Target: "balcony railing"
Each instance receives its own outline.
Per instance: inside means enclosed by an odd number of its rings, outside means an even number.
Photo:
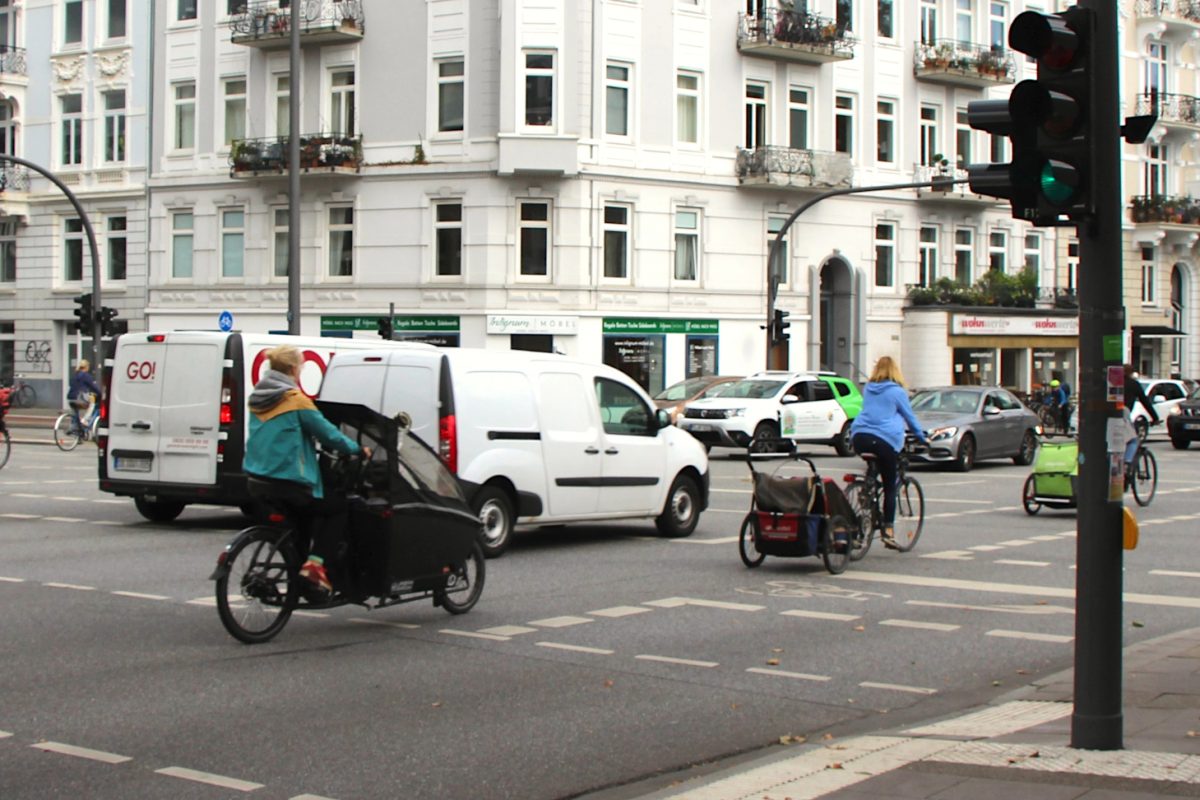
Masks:
[[[917,190],[918,198],[935,201],[944,200],[991,204],[998,202],[995,198],[974,193],[966,183],[947,183],[945,187],[933,188],[922,188]],[[950,181],[968,178],[968,171],[963,168],[952,168],[948,166],[913,165],[913,182],[931,181],[938,177]]]
[[[1200,0],[1135,0],[1135,12],[1137,16],[1157,18],[1172,18],[1193,24],[1200,25]]]
[[[1140,94],[1137,100],[1136,115],[1156,114],[1160,121],[1169,123],[1173,122],[1200,127],[1200,98],[1188,95],[1151,92]]]
[[[1131,218],[1134,223],[1171,223],[1187,225],[1200,226],[1200,200],[1189,196],[1143,195],[1133,197],[1131,203]]]
[[[758,15],[739,14],[738,47],[740,51],[808,63],[821,63],[853,58],[855,41],[844,28],[832,20],[804,13],[771,8]]]
[[[1010,52],[1004,48],[946,39],[941,39],[931,42],[918,42],[915,49],[914,62],[914,74],[919,78],[954,85],[978,87],[1010,83],[1015,80],[1015,62]]]
[[[0,74],[19,75],[27,75],[27,64],[26,49],[7,45],[0,45]]]
[[[777,146],[761,146],[752,150],[739,149],[736,159],[736,171],[741,185],[773,186],[783,188],[848,188],[852,185],[853,167],[848,154],[799,149]]]
[[[28,169],[22,165],[10,163],[0,163],[0,192],[28,192],[30,187],[30,177]]]
[[[300,137],[300,167],[303,172],[356,173],[362,169],[362,136],[346,136],[339,134],[307,134]],[[289,169],[289,137],[270,137],[264,138],[235,140],[232,145],[229,161],[231,177],[256,177],[266,174],[285,174]]]
[[[357,41],[362,38],[364,30],[363,0],[296,0],[300,5],[300,34],[303,42],[313,43]],[[287,46],[290,39],[291,5],[287,0],[256,0],[246,4],[230,18],[231,39],[235,43],[271,49]]]

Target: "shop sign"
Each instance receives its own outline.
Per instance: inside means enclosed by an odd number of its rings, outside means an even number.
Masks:
[[[491,334],[550,334],[573,335],[577,334],[578,318],[573,316],[521,315],[487,314],[486,319],[486,333]]]
[[[456,315],[397,315],[392,318],[394,331],[398,333],[409,331],[416,332],[458,332],[460,328],[460,317]],[[341,315],[321,316],[321,330],[326,331],[376,331],[378,327],[378,320],[387,314],[381,315]]]
[[[719,334],[719,320],[704,320],[645,318],[604,318],[603,323],[603,334],[669,334],[674,333],[697,334]]]
[[[962,314],[954,314],[951,321],[951,333],[959,335],[971,335],[1048,336],[1077,336],[1079,332],[1079,320],[1075,317],[1029,317],[989,316]]]

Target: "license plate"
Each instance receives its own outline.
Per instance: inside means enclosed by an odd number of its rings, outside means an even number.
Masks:
[[[1184,428],[1188,430],[1200,430],[1200,422],[1189,422],[1184,425]]]
[[[114,470],[134,472],[149,472],[151,468],[151,459],[141,458],[128,458],[114,457]]]
[[[703,432],[712,430],[712,426],[708,424],[690,424],[687,426],[687,430],[692,431],[699,431]]]

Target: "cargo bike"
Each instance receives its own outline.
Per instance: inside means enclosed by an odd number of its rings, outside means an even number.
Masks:
[[[838,484],[830,478],[822,479],[812,461],[801,455],[791,455],[771,471],[755,469],[755,455],[749,454],[747,460],[754,484],[750,510],[742,524],[739,536],[739,554],[745,566],[752,568],[761,565],[766,556],[785,557],[820,557],[831,574],[843,573],[849,563],[851,543],[858,534],[858,519]],[[806,474],[787,474],[789,469],[802,471],[801,463],[808,466]]]
[[[280,632],[296,609],[324,609],[355,603],[372,609],[425,599],[453,614],[467,613],[478,601],[485,582],[485,562],[480,543],[481,522],[466,500],[463,484],[427,445],[409,431],[411,422],[404,413],[390,419],[364,406],[317,401],[321,412],[347,435],[373,451],[371,459],[322,457],[326,496],[339,491],[347,498],[349,523],[342,550],[325,559],[334,592],[322,593],[298,575],[310,547],[300,508],[307,497],[280,497],[274,501],[270,524],[254,525],[240,532],[223,550],[211,578],[215,580],[217,610],[222,624],[233,637],[247,644],[266,642]]]
[[[1075,509],[1077,505],[1079,455],[1077,440],[1059,443],[1043,441],[1040,445],[1033,471],[1025,481],[1022,492],[1022,505],[1027,514],[1035,515],[1044,507],[1051,509]],[[1125,490],[1132,490],[1135,502],[1144,507],[1149,505],[1156,493],[1157,481],[1157,465],[1154,454],[1140,441],[1133,462],[1124,465]]]

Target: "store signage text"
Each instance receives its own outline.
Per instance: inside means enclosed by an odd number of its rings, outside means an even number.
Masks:
[[[458,332],[460,328],[460,317],[456,315],[398,315],[393,317],[393,329],[397,332]],[[337,315],[321,317],[321,330],[326,331],[362,330],[369,331],[377,330],[378,320],[386,314],[372,316],[362,315]]]
[[[1036,335],[1057,336],[1077,336],[1079,332],[1079,320],[1074,317],[1024,317],[984,316],[955,314],[951,321],[951,333],[963,335],[1001,335],[1024,336]]]
[[[521,315],[489,314],[486,318],[486,333],[491,334],[552,334],[573,335],[577,333],[578,317],[569,316]]]
[[[604,318],[603,323],[603,334],[669,334],[674,333],[697,334],[719,334],[719,320],[670,319],[654,318]]]

